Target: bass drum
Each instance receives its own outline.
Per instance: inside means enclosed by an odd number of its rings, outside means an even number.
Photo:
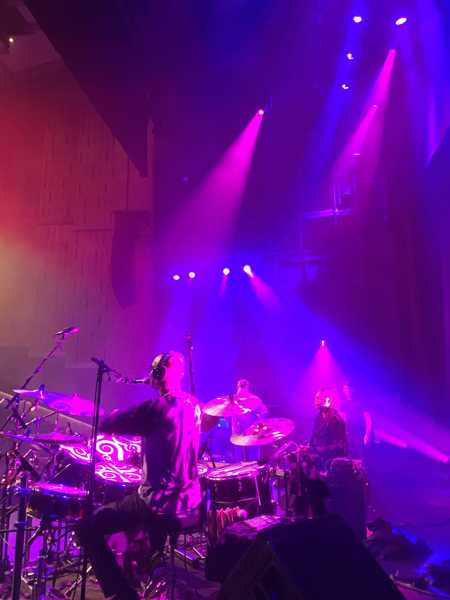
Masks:
[[[245,508],[249,514],[271,514],[274,509],[271,493],[270,474],[266,466],[258,464],[256,461],[248,463],[240,463],[210,470],[206,476],[207,486],[210,491],[211,499],[216,508],[235,507]]]

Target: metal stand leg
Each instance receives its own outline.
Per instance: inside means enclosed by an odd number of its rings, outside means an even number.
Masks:
[[[23,474],[20,481],[20,488],[21,486],[17,521],[15,525],[16,531],[16,541],[14,567],[12,594],[12,600],[20,600],[20,593],[22,577],[22,572],[25,540],[27,499],[26,495],[27,481],[27,476]]]

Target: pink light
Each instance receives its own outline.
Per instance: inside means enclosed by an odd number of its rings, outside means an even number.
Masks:
[[[179,281],[181,278],[179,274],[174,274],[172,277],[173,280],[175,281]]]
[[[258,115],[262,116],[264,115],[264,111],[263,109],[259,109],[258,111]]]
[[[196,273],[192,271],[188,273],[188,277],[191,279],[195,279],[196,275]]]
[[[247,264],[248,265],[244,265],[243,270],[245,273],[251,277],[253,277],[253,272],[251,266]]]
[[[349,52],[346,54],[346,58],[350,61],[353,61],[354,60],[354,56],[353,53]]]
[[[350,88],[350,86],[348,84],[344,83],[341,86],[341,88],[344,90],[349,90]]]
[[[227,267],[225,267],[222,272],[223,272],[223,275],[228,276],[231,272],[231,270]]]
[[[387,103],[390,87],[392,73],[396,55],[396,51],[392,49],[388,53],[381,69],[373,85],[362,117],[332,169],[331,179],[341,178],[346,176],[354,167],[354,161],[348,159],[356,154],[363,155],[365,160],[361,160],[358,168],[364,172],[363,180],[368,182],[372,180],[372,174],[377,165],[384,120],[384,110]]]
[[[274,310],[278,308],[280,304],[278,297],[269,285],[259,277],[252,272],[251,271],[250,280],[251,284],[254,291],[256,295],[260,301],[264,306],[270,310]]]
[[[353,18],[353,22],[356,23],[361,23],[363,21],[362,16],[358,15],[355,15]]]
[[[208,256],[210,263],[223,254],[223,250],[232,236],[242,200],[244,194],[258,136],[263,120],[256,109],[251,119],[238,136],[225,151],[216,164],[190,196],[171,221],[162,239],[162,253],[175,264],[181,264],[177,261],[185,260],[185,247],[180,242],[189,230],[190,239],[195,240],[194,245],[195,256]]]
[[[323,338],[321,341],[321,346],[324,347],[325,347],[326,343],[326,342]]]
[[[395,25],[398,26],[404,25],[408,20],[406,17],[400,17],[395,21]]]

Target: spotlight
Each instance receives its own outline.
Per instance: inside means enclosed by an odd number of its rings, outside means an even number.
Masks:
[[[228,276],[230,273],[231,272],[229,268],[227,267],[225,267],[222,272],[223,272],[223,275]]]
[[[173,280],[175,281],[179,281],[181,278],[179,274],[174,274],[172,277]]]
[[[354,60],[354,56],[353,53],[349,52],[346,54],[346,58],[350,61],[353,61]]]
[[[14,41],[14,37],[9,37],[8,40],[10,44],[14,43],[15,39]]]
[[[326,342],[323,338],[321,341],[321,346],[324,347],[326,346]]]
[[[259,109],[258,111],[258,115],[263,116],[264,114],[264,109]]]
[[[252,276],[253,276],[253,272],[251,266],[249,265],[244,265],[243,270],[247,275]]]
[[[192,271],[188,273],[188,277],[191,279],[195,279],[196,275],[196,273]]]
[[[353,18],[354,23],[361,23],[363,20],[362,16],[358,15],[355,15]]]
[[[347,83],[343,83],[341,86],[342,89],[347,91],[348,89],[349,91],[350,87]]]
[[[404,25],[408,20],[406,17],[400,17],[395,21],[395,25],[398,26]]]

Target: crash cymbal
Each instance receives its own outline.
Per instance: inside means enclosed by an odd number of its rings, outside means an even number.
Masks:
[[[34,434],[24,435],[26,434],[19,434],[12,432],[0,432],[0,436],[17,441],[25,443],[34,444],[38,443],[41,444],[54,444],[77,443],[82,443],[86,440],[82,436],[74,434],[65,434],[62,432],[55,431],[46,433]]]
[[[247,396],[239,396],[232,394],[226,396],[218,397],[208,402],[203,408],[203,412],[211,416],[222,417],[227,417],[243,415],[251,412],[258,408],[261,404],[261,400],[256,396],[250,394]]]
[[[253,446],[268,445],[280,440],[290,434],[294,428],[294,422],[286,418],[269,418],[255,423],[245,430],[244,434],[235,434],[231,436],[231,442],[236,445],[243,446]]]
[[[83,398],[75,393],[71,395],[55,392],[46,391],[42,386],[34,390],[22,389],[18,389],[12,390],[23,399],[36,399],[50,408],[56,411],[71,415],[89,417],[93,416],[94,412],[94,403],[89,399]],[[104,410],[100,409],[100,415],[104,415]]]

